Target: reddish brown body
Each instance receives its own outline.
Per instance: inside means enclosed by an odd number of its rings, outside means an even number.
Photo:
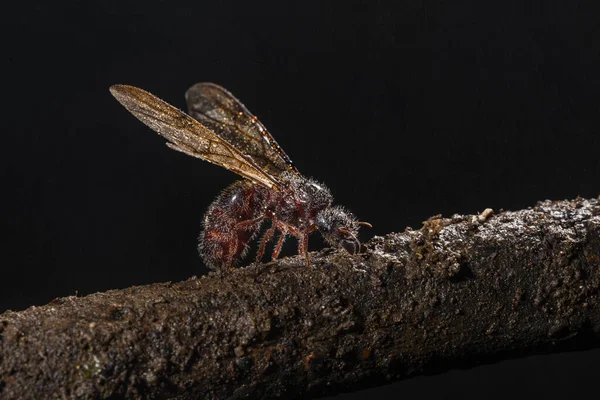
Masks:
[[[271,225],[265,232],[261,240],[257,255],[258,261],[262,258],[266,245],[279,230],[280,235],[274,248],[272,257],[277,259],[287,235],[297,237],[299,254],[307,254],[308,234],[319,227],[319,217],[323,211],[331,207],[332,197],[328,189],[323,185],[294,173],[283,174],[281,191],[276,191],[246,180],[236,182],[224,190],[209,207],[204,220],[204,229],[200,237],[199,250],[206,264],[213,268],[218,268],[223,264],[227,266],[233,265],[245,255],[250,241],[256,236],[265,220],[271,220]]]

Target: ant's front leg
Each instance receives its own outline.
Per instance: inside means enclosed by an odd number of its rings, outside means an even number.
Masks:
[[[308,243],[309,233],[315,229],[302,231],[291,227],[289,227],[290,233],[295,236],[298,240],[298,253],[305,256],[306,266],[311,268],[308,251]]]
[[[299,242],[299,252],[300,254],[304,254],[305,258],[306,266],[312,269],[310,262],[308,248],[308,235],[307,233],[303,235],[302,236]]]

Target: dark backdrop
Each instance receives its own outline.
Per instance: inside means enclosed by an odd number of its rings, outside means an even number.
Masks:
[[[304,2],[300,4],[200,1],[184,5],[166,1],[140,2],[70,2],[30,2],[18,9],[3,5],[2,86],[2,135],[1,156],[3,229],[0,288],[0,311],[43,304],[57,297],[170,280],[177,281],[205,272],[195,248],[203,212],[220,189],[237,179],[232,173],[165,148],[164,141],[125,111],[108,93],[110,84],[125,83],[145,88],[178,107],[185,108],[183,92],[197,81],[214,81],[237,95],[267,126],[304,174],[326,181],[338,201],[375,226],[362,237],[415,227],[433,214],[473,213],[488,208],[521,209],[541,200],[599,196],[600,31],[595,1],[480,2],[472,1],[339,2]],[[352,399],[367,395],[460,399],[497,398],[519,395],[554,397],[578,394],[597,386],[599,350],[520,359],[431,377],[423,377],[339,398]]]

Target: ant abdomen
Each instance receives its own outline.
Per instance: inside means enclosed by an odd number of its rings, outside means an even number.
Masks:
[[[263,188],[245,180],[236,182],[223,190],[210,206],[205,216],[203,224],[204,228],[199,239],[199,251],[207,266],[213,269],[217,269],[224,265],[232,266],[245,255],[248,249],[248,244],[260,229],[264,217],[261,211],[268,195]]]

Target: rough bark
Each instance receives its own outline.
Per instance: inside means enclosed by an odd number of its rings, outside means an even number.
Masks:
[[[48,305],[0,315],[0,398],[180,398],[249,398],[317,396],[511,356],[568,348],[597,347],[600,343],[600,199],[545,202],[527,210],[429,219],[421,229],[372,239],[363,253],[355,256],[326,250],[311,256],[312,269],[307,269],[301,256],[175,283],[165,283],[55,300]]]

